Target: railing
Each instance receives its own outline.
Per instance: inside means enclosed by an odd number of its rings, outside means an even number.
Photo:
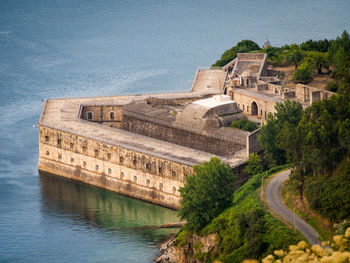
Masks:
[[[215,132],[205,131],[192,127],[191,126],[181,125],[167,121],[166,120],[155,117],[148,116],[140,113],[137,113],[127,110],[124,107],[123,111],[123,115],[140,119],[154,123],[155,123],[169,127],[187,131],[201,135],[209,137],[216,139],[230,142],[234,142],[243,146],[244,146],[246,145],[246,141],[234,136],[229,136],[216,133]]]

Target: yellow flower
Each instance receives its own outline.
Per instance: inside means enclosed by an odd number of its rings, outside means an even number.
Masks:
[[[274,255],[275,255],[279,257],[283,257],[285,254],[286,253],[282,250],[276,250],[274,251]]]
[[[263,263],[272,263],[274,260],[274,256],[273,255],[269,255],[263,259],[262,262]]]
[[[349,226],[346,230],[345,235],[345,237],[350,238],[350,228]]]
[[[295,245],[290,245],[289,248],[290,251],[299,250],[299,247]]]
[[[299,248],[304,249],[307,247],[307,243],[305,241],[301,241],[297,244]]]

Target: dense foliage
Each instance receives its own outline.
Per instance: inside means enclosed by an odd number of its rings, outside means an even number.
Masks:
[[[247,165],[245,171],[251,175],[253,175],[261,173],[264,171],[264,167],[260,158],[258,154],[257,153],[254,153],[250,154],[249,158],[247,161]]]
[[[266,159],[269,161],[270,165],[279,165],[285,163],[286,159],[286,153],[284,145],[280,145],[280,143],[277,138],[283,129],[286,129],[286,127],[296,127],[301,119],[302,113],[302,107],[300,103],[293,101],[286,100],[284,103],[276,103],[275,107],[276,111],[275,115],[270,114],[268,115],[266,124],[262,124],[260,136],[258,137],[259,141],[263,148]]]
[[[211,66],[216,67],[221,67],[227,64],[235,58],[236,58],[238,52],[239,53],[245,53],[256,50],[260,50],[260,47],[254,42],[250,40],[241,40],[243,41],[237,43],[236,46],[232,47],[232,48],[225,51],[219,60],[218,60]]]
[[[256,123],[252,122],[247,119],[240,119],[242,120],[233,121],[231,124],[231,128],[235,128],[240,129],[242,130],[251,132],[257,129],[258,129],[258,125]]]
[[[186,229],[193,231],[198,231],[200,230],[225,209],[231,205],[234,188],[235,177],[230,166],[222,162],[217,158],[213,157],[209,162],[203,162],[203,164],[194,166],[195,174],[187,177],[187,182],[183,188],[180,188],[180,192],[182,199],[179,213],[182,219],[187,219]]]
[[[345,30],[342,35],[335,40],[309,40],[300,44],[293,44],[280,47],[274,47],[270,46],[261,49],[256,43],[250,40],[244,40],[237,43],[237,45],[225,51],[219,60],[218,60],[211,66],[222,67],[237,57],[237,53],[258,52],[267,53],[269,63],[275,66],[285,66],[294,65],[296,70],[293,77],[295,82],[307,83],[311,81],[317,71],[320,75],[322,72],[322,68],[330,72],[330,65],[332,66],[334,78],[339,81],[339,74],[341,75],[347,60],[350,48],[350,38],[348,33]],[[329,86],[329,90],[336,91],[340,82],[338,81]]]
[[[338,221],[350,217],[350,144],[350,39],[345,31],[341,38],[337,38],[330,46],[333,50],[334,57],[339,52],[334,47],[341,51],[346,50],[345,61],[340,62],[344,65],[335,71],[335,77],[338,87],[338,93],[330,98],[312,104],[312,106],[301,112],[286,111],[281,115],[276,105],[277,115],[268,117],[266,125],[262,127],[260,141],[270,162],[275,163],[280,163],[286,160],[296,167],[290,181],[299,189],[301,198],[306,197],[311,208],[316,210],[331,221]]]
[[[273,252],[276,248],[287,248],[289,244],[295,243],[297,240],[296,236],[291,230],[265,210],[263,205],[259,199],[256,189],[260,187],[262,178],[265,176],[265,172],[255,175],[246,183],[235,192],[233,196],[232,206],[226,210],[212,221],[207,227],[203,229],[202,234],[216,233],[218,242],[216,251],[210,251],[207,257],[208,261],[218,259],[224,262],[240,262],[246,257],[259,259],[268,254]],[[279,169],[275,169],[268,171],[269,175]]]

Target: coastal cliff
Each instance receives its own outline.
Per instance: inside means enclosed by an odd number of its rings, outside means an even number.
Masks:
[[[179,242],[176,236],[167,241],[161,246],[160,250],[162,254],[154,262],[161,263],[200,263],[205,261],[210,253],[210,252],[214,252],[217,248],[216,235],[214,234],[207,235],[202,237],[195,234],[185,239],[187,240],[183,242]]]

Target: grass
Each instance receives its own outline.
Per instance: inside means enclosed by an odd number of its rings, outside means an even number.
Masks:
[[[231,207],[227,209],[206,226],[200,233],[201,237],[210,234],[215,234],[217,242],[215,251],[210,251],[205,257],[209,260],[219,259],[223,262],[240,262],[246,258],[253,258],[260,259],[268,254],[272,253],[276,249],[287,249],[289,244],[293,244],[303,238],[300,234],[294,232],[265,209],[263,204],[259,198],[259,189],[261,185],[262,179],[266,175],[265,172],[260,174],[255,175],[234,193],[233,201]],[[185,231],[178,236],[178,245],[183,246],[188,242],[189,234]],[[272,169],[267,172],[269,176],[283,169],[287,169],[287,167],[281,167]],[[197,255],[202,259],[204,255],[198,253]],[[200,252],[193,246],[195,253]]]

